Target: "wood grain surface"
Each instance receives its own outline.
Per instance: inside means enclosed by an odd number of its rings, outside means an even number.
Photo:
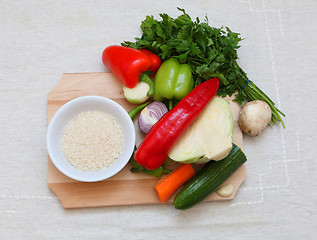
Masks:
[[[90,183],[80,182],[67,177],[56,168],[50,159],[48,159],[48,186],[57,196],[60,200],[64,208],[76,208],[91,207],[112,206],[129,205],[152,204],[160,204],[159,200],[154,190],[154,186],[159,179],[142,173],[131,173],[129,163],[124,169],[114,176],[106,180],[98,182]],[[78,73],[68,74],[62,74],[60,82],[48,95],[48,122],[62,105],[75,98],[83,96],[92,95],[104,96],[113,100],[120,104],[125,110],[129,111],[135,106],[125,100],[122,91],[122,85],[115,77],[112,73]],[[246,177],[246,169],[243,164],[223,185],[231,183],[234,187],[234,192],[230,197],[224,198],[214,193],[209,196],[205,201],[224,200],[230,200],[234,199],[239,187]],[[237,122],[240,108],[239,105],[229,100],[234,120],[234,142],[243,149],[243,136]],[[136,129],[137,135],[137,142],[142,141],[142,135],[138,133],[138,129]],[[169,203],[173,200],[173,196],[169,199]]]

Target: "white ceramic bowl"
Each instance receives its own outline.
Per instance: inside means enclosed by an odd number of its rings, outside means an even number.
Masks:
[[[106,179],[118,173],[128,162],[133,152],[135,144],[135,131],[133,123],[127,112],[117,103],[107,98],[98,96],[83,96],[70,101],[63,105],[54,115],[49,124],[47,132],[47,147],[50,158],[56,167],[67,176],[78,181],[89,182],[94,182]],[[121,127],[123,136],[123,148],[120,157],[108,167],[97,171],[84,171],[74,167],[64,158],[62,150],[62,142],[61,144],[64,129],[68,122],[74,118],[77,115],[86,111],[103,111],[113,116],[117,121]]]

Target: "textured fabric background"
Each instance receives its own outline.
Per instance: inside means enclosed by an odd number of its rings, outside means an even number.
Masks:
[[[316,106],[317,76],[317,44],[317,0],[227,0],[221,1],[185,0],[181,1],[155,0],[128,1],[124,0],[85,1],[81,0],[27,1],[14,1],[0,0],[0,144],[0,239],[198,239],[316,239],[317,230],[317,167],[316,154],[317,110]],[[233,201],[203,203],[187,211],[177,211],[170,205],[135,206],[69,210],[64,210],[55,195],[47,186],[47,154],[45,141],[47,124],[47,95],[58,83],[62,73],[89,72],[101,72],[106,70],[101,61],[101,53],[106,46],[128,40],[140,35],[139,24],[147,15],[158,17],[163,11],[173,16],[178,16],[177,6],[184,8],[193,18],[208,15],[210,26],[228,26],[245,38],[239,51],[240,64],[252,80],[274,100],[279,108],[287,115],[285,119],[286,129],[278,125],[267,129],[257,138],[245,137],[245,151],[248,158],[247,167],[248,177]]]

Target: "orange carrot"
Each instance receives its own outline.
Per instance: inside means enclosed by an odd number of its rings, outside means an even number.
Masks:
[[[183,164],[172,172],[163,178],[155,185],[155,189],[162,204],[179,188],[186,182],[195,175],[195,172],[191,164]]]

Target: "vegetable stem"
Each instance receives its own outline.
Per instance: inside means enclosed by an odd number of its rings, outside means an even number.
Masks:
[[[281,117],[281,114],[284,118],[285,116],[285,114],[275,107],[275,103],[262,91],[251,81],[249,81],[246,86],[242,89],[239,91],[243,91],[248,101],[258,100],[262,100],[266,102],[270,107],[272,112],[272,118],[270,124],[271,126],[275,125],[273,124],[278,121],[279,122],[282,124],[283,128],[285,128],[285,125]]]
[[[143,172],[143,173],[159,178],[157,177],[161,177],[163,174],[167,174],[171,172],[171,170],[167,169],[164,164],[162,165],[158,168],[153,170],[149,170],[140,165],[135,161],[134,156],[134,155],[136,148],[135,148],[133,153],[130,159],[130,163],[131,163],[133,167],[130,169],[132,173],[133,172]]]
[[[170,99],[168,101],[168,109],[171,110],[174,106],[173,107],[174,103],[173,105],[173,101],[174,100]]]

